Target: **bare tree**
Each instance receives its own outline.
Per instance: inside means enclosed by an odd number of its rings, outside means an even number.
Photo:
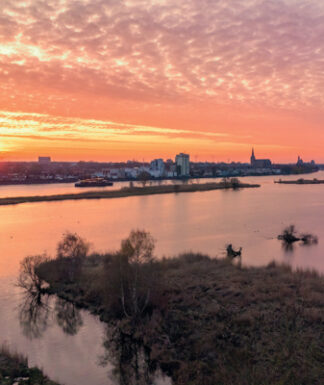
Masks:
[[[237,178],[234,177],[230,179],[230,181],[231,187],[235,189],[239,187],[240,185],[240,180]]]
[[[62,278],[70,281],[74,281],[79,275],[81,271],[82,266],[84,259],[88,256],[90,245],[82,238],[77,234],[68,232],[64,234],[62,239],[59,243],[57,249],[57,259],[61,260],[60,265],[61,269],[60,273]]]
[[[41,264],[48,261],[50,259],[45,255],[38,255],[34,256],[29,256],[24,258],[20,265],[20,273],[18,279],[18,286],[22,288],[31,293],[36,293],[41,291],[44,281],[37,275],[36,270]]]
[[[133,230],[130,234],[128,238],[122,241],[119,259],[120,261],[121,300],[125,316],[137,316],[143,313],[149,303],[153,281],[151,267],[154,260],[153,253],[155,246],[155,241],[149,232],[141,230]]]
[[[145,187],[147,183],[151,177],[151,176],[147,171],[143,171],[139,173],[138,178],[138,179],[141,183],[143,187]]]
[[[57,247],[57,258],[84,258],[87,256],[90,247],[88,243],[76,233],[67,232],[63,236],[62,240],[59,243]]]

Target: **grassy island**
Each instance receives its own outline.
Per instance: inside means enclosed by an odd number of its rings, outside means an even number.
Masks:
[[[95,191],[71,194],[64,194],[44,196],[26,196],[16,197],[0,198],[0,205],[12,205],[25,203],[40,202],[62,201],[67,200],[96,199],[106,199],[119,198],[133,196],[151,195],[160,194],[193,192],[212,191],[210,190],[230,189],[253,188],[261,187],[260,185],[243,183],[236,181],[200,184],[185,184],[138,187],[126,187],[119,190],[101,191]]]
[[[14,384],[19,385],[58,385],[58,384],[48,379],[39,369],[35,368],[29,368],[27,360],[24,356],[16,353],[12,353],[4,344],[0,349],[0,385],[10,385]]]
[[[88,256],[88,245],[74,234],[68,234],[58,247],[58,256],[54,259],[47,259],[35,266],[37,284],[41,285],[43,280],[49,284],[48,291],[99,316],[109,326],[106,344],[109,350],[109,357],[117,357],[114,362],[119,371],[124,366],[123,383],[132,383],[131,374],[138,365],[131,365],[132,356],[139,356],[131,346],[140,346],[145,350],[148,373],[158,367],[171,377],[174,385],[321,385],[324,378],[324,347],[323,343],[324,323],[324,277],[314,272],[306,271],[293,271],[289,266],[272,263],[265,267],[247,268],[235,264],[229,259],[213,259],[204,255],[188,253],[172,258],[157,260],[152,257],[154,243],[151,237],[143,231],[134,231],[122,244],[120,250],[114,254]]]
[[[296,184],[300,185],[317,184],[324,184],[324,180],[319,180],[315,178],[311,180],[308,180],[306,179],[301,178],[297,180],[281,180],[275,181],[275,183],[280,184]]]

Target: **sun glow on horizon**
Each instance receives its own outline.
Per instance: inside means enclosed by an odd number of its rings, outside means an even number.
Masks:
[[[0,50],[0,139],[8,159],[33,158],[42,147],[65,159],[75,157],[100,159],[157,156],[185,150],[200,159],[246,160],[248,148],[253,144],[278,160],[294,160],[298,154],[324,162],[323,147],[324,92],[321,76],[324,54],[321,44],[324,27],[318,20],[324,16],[324,5],[314,0],[257,1],[235,2],[202,0],[125,1],[117,0],[108,6],[104,0],[71,2],[66,0],[38,1],[35,8],[35,0],[20,2],[9,0],[0,8]]]

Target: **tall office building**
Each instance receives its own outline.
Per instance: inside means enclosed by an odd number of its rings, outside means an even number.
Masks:
[[[181,153],[177,155],[176,156],[175,161],[177,169],[177,175],[182,177],[191,175],[190,174],[190,158],[188,154]]]

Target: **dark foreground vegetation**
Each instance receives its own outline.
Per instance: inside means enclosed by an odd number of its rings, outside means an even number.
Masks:
[[[46,377],[42,373],[39,369],[35,368],[29,368],[27,360],[24,356],[10,351],[7,346],[4,345],[0,347],[0,385],[10,385],[14,384],[19,385],[58,385],[51,381]]]
[[[90,199],[108,199],[135,196],[149,195],[162,194],[207,191],[223,189],[255,188],[261,186],[257,184],[252,184],[242,183],[235,178],[231,180],[226,180],[218,183],[192,184],[161,185],[159,186],[135,187],[126,187],[119,190],[105,191],[94,191],[82,193],[53,195],[45,196],[29,196],[0,198],[0,205],[12,205],[26,203],[56,201]]]
[[[109,352],[107,359],[114,363],[120,374],[120,384],[151,384],[149,374],[159,368],[171,377],[174,385],[321,385],[324,379],[324,277],[309,271],[292,271],[290,267],[273,263],[261,268],[243,268],[234,264],[232,259],[212,259],[207,256],[189,253],[173,258],[158,260],[154,259],[154,239],[144,231],[134,231],[122,243],[119,252],[104,255],[90,254],[88,244],[75,234],[66,234],[58,246],[56,258],[39,257],[29,259],[28,265],[37,272],[30,278],[43,287],[45,280],[49,285],[47,291],[90,311],[107,323],[107,348]],[[146,366],[145,376],[138,375],[139,346],[144,355]],[[24,286],[31,291],[33,284],[28,286],[26,263],[22,268]]]

